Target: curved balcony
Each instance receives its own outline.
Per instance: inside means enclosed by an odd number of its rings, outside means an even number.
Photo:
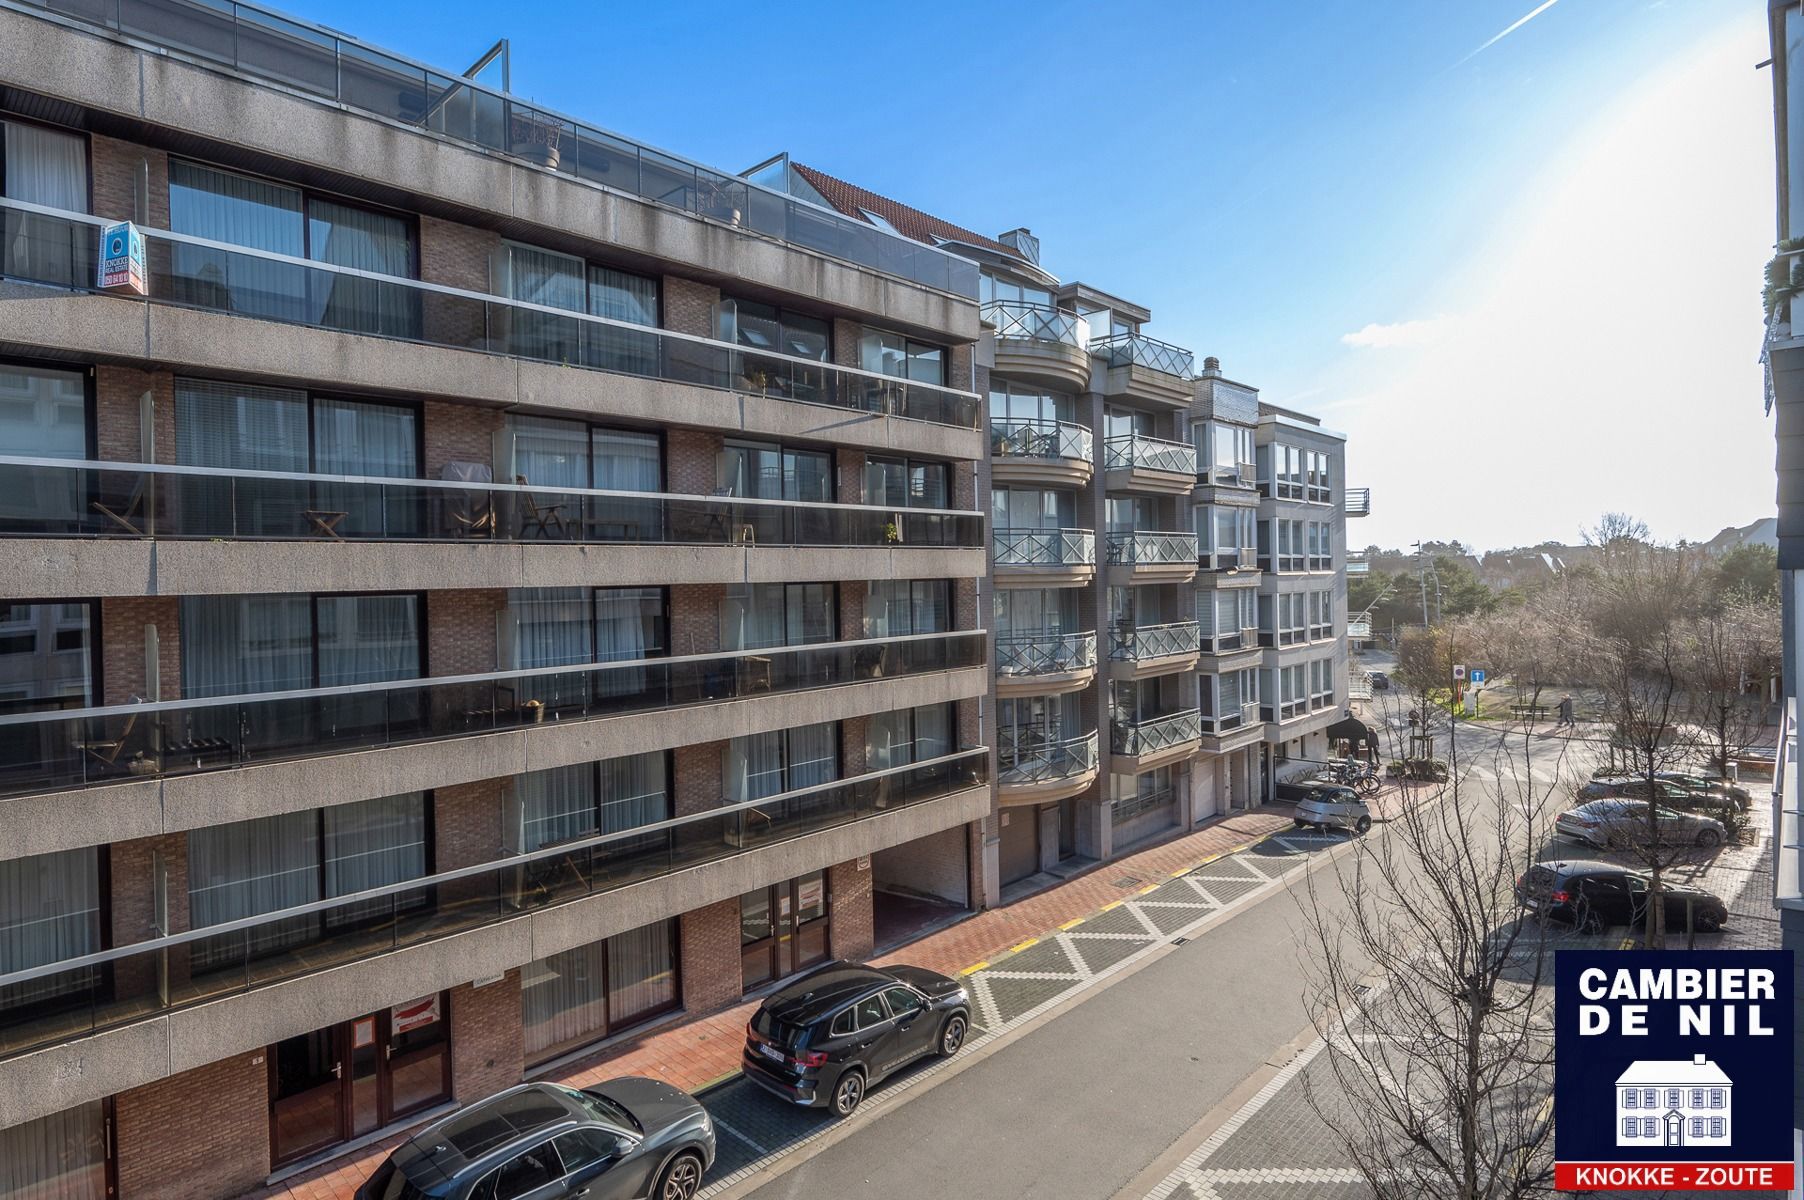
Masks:
[[[1082,486],[1088,482],[1093,472],[1094,440],[1090,430],[1074,423],[1045,419],[1013,418],[991,418],[992,475],[997,481],[1047,484],[1054,486]]]
[[[981,319],[994,327],[996,343],[994,370],[1005,375],[1038,382],[1062,392],[1080,392],[1089,390],[1091,375],[1088,320],[1076,313],[1045,305],[1016,301],[991,301],[980,308]]]
[[[1201,638],[1198,621],[1189,620],[1151,625],[1118,627],[1111,632],[1110,658],[1119,664],[1117,676],[1131,678],[1161,674],[1194,667],[1199,659]]]
[[[1202,732],[1198,710],[1189,709],[1136,720],[1111,720],[1112,769],[1124,774],[1133,774],[1187,758],[1199,748]]]
[[[1074,586],[1093,578],[1095,569],[1095,536],[1093,531],[1081,529],[1036,529],[1003,527],[992,530],[992,553],[999,586]]]
[[[981,398],[972,393],[668,330],[406,278],[384,275],[162,230],[145,229],[147,297],[122,297],[326,330],[634,376],[973,429],[981,412]],[[29,222],[7,221],[17,261],[38,264],[40,277],[12,276],[79,292],[92,291],[103,219],[0,198],[0,210],[32,215]]]
[[[1008,696],[1060,694],[1081,689],[1095,679],[1097,640],[1095,632],[1027,631],[996,634],[994,639],[999,694]]]
[[[1099,772],[1099,735],[1093,732],[1064,740],[1025,739],[1000,744],[998,754],[997,790],[999,803],[1003,805],[1037,805],[1077,795],[1094,783]]]
[[[1091,340],[1089,348],[1105,365],[1104,393],[1111,396],[1122,395],[1188,409],[1192,396],[1193,355],[1191,351],[1136,333],[1123,333]]]
[[[684,708],[985,665],[985,634],[980,630],[611,662],[559,669],[513,670],[209,698],[0,715],[0,796],[66,790],[136,779],[228,770],[257,763],[346,753],[632,714]]]
[[[38,992],[58,1000],[0,1010],[0,1058],[386,954],[513,921],[530,920],[532,914],[821,832],[954,797],[986,784],[989,749],[981,748],[608,833],[510,857],[0,974],[0,995]],[[513,966],[534,958],[536,933],[557,938],[557,933],[520,926]]]
[[[1106,438],[1104,460],[1107,489],[1111,491],[1142,491],[1187,496],[1196,485],[1197,454],[1192,444],[1136,434],[1127,434]]]
[[[1107,534],[1107,557],[1111,577],[1124,585],[1160,582],[1183,582],[1194,578],[1198,568],[1198,539],[1194,532],[1166,531],[1114,531]]]

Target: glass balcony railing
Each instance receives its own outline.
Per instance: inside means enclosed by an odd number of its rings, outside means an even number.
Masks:
[[[1199,564],[1206,570],[1226,571],[1252,569],[1258,565],[1257,550],[1252,546],[1213,549],[1199,549]]]
[[[1193,620],[1134,627],[1116,628],[1111,635],[1111,657],[1118,660],[1139,662],[1182,655],[1196,654],[1201,646],[1199,624]]]
[[[1099,737],[1096,731],[1072,738],[1059,740],[1032,736],[1014,736],[999,738],[997,783],[1003,786],[1022,786],[1075,778],[1096,771],[1099,763]]]
[[[1194,357],[1191,351],[1139,334],[1122,333],[1090,340],[1091,353],[1104,357],[1109,367],[1136,366],[1164,373],[1187,380],[1193,375]]]
[[[1018,632],[998,632],[995,636],[997,673],[1002,676],[1023,677],[1066,673],[1095,668],[1097,641],[1095,632],[1022,631]]]
[[[982,548],[983,520],[981,513],[565,488],[254,471],[0,456],[0,537],[119,537],[256,540],[533,541],[904,548],[915,546]]]
[[[1371,514],[1371,488],[1347,488],[1344,494],[1344,511],[1347,517],[1365,517]]]
[[[1089,429],[1073,423],[1046,419],[992,418],[990,423],[992,453],[996,456],[1078,460],[1089,464],[1094,458],[1093,435]]]
[[[1107,535],[1108,563],[1118,565],[1195,565],[1198,558],[1198,540],[1195,533],[1152,531],[1114,531]]]
[[[1140,757],[1201,738],[1200,713],[1192,709],[1135,720],[1114,719],[1111,723],[1111,746],[1113,754]]]
[[[1105,441],[1105,470],[1136,468],[1176,473],[1193,477],[1196,473],[1197,457],[1195,447],[1186,443],[1133,434],[1110,437]]]
[[[147,288],[150,301],[344,332],[650,378],[976,429],[981,399],[972,393],[633,323],[399,277],[382,275],[169,232],[145,229]],[[0,275],[77,290],[93,290],[101,219],[0,198]]]
[[[27,12],[36,7],[110,30],[183,57],[221,66],[486,151],[510,155],[553,171],[971,299],[978,297],[979,272],[975,263],[733,175],[724,174],[394,54],[329,29],[233,0],[12,0]]]
[[[221,770],[262,762],[324,755],[512,730],[534,725],[665,710],[985,665],[985,631],[977,630],[602,663],[551,670],[517,670],[255,694],[0,715],[0,796],[83,787],[132,779]]]
[[[1236,708],[1231,708],[1220,715],[1203,714],[1199,718],[1199,728],[1204,735],[1218,736],[1258,722],[1259,718],[1259,707],[1255,702]]]
[[[1240,651],[1257,647],[1259,632],[1255,626],[1241,629],[1231,629],[1210,634],[1199,634],[1200,649],[1205,653],[1221,654]]]
[[[1028,302],[999,300],[987,303],[981,307],[981,318],[992,325],[998,338],[1055,343],[1082,350],[1089,344],[1089,329],[1087,319],[1073,312]]]
[[[1078,529],[1033,529],[1004,527],[992,529],[992,550],[995,565],[1000,567],[1015,566],[1045,567],[1090,565],[1095,563],[1095,539],[1093,531]]]
[[[938,800],[987,783],[987,747],[615,832],[601,833],[541,850],[0,975],[0,1058],[7,1056],[502,922],[542,909],[889,812]]]

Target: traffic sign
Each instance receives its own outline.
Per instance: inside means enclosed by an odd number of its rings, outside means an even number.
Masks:
[[[1454,665],[1452,669],[1452,673],[1454,681],[1464,681],[1467,677],[1467,671],[1465,665]]]
[[[1482,669],[1474,669],[1469,672],[1468,677],[1470,681],[1475,685],[1484,684],[1487,680],[1487,672]]]

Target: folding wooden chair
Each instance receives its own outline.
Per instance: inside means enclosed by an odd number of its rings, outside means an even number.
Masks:
[[[111,767],[115,765],[121,753],[128,742],[138,720],[138,714],[134,712],[128,716],[116,739],[77,743],[79,749],[91,756],[104,766]]]
[[[91,502],[92,509],[108,518],[124,532],[136,537],[143,537],[143,530],[135,523],[134,518],[140,518],[144,500],[147,475],[140,473],[134,487],[124,503],[112,506],[98,499]]]
[[[568,537],[567,526],[561,514],[564,504],[539,505],[529,493],[521,493],[521,498],[525,511],[522,517],[521,536],[525,537],[530,531],[544,537],[549,537],[554,526],[559,537]],[[517,475],[514,482],[522,487],[528,484],[524,475]]]

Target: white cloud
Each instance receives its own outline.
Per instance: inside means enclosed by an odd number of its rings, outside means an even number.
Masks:
[[[1386,324],[1370,323],[1355,332],[1343,334],[1340,339],[1342,344],[1350,347],[1376,349],[1406,348],[1424,346],[1440,340],[1446,335],[1455,318],[1445,315]]]

